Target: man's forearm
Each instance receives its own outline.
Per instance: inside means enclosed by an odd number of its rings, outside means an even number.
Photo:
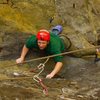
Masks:
[[[26,55],[29,50],[24,44],[23,50],[22,48],[21,58],[23,58],[24,59]]]
[[[55,66],[55,67],[51,73],[53,76],[58,73],[61,69],[63,65],[63,63],[61,62],[57,62]]]

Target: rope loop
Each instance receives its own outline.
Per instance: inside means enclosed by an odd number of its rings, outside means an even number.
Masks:
[[[41,63],[36,67],[39,69],[39,70],[44,68],[45,66],[45,64]]]

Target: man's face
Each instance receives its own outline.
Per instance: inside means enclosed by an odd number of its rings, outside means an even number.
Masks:
[[[38,40],[37,42],[40,49],[40,50],[44,50],[47,46],[48,45],[48,41]]]

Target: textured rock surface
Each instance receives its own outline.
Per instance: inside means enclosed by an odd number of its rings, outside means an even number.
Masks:
[[[100,14],[99,13],[99,9],[100,9],[98,5],[100,4],[99,0],[94,1],[94,0],[91,1],[87,0],[86,1],[82,0],[70,0],[66,2],[66,0],[60,0],[62,1],[56,0],[48,0],[50,1],[42,0],[20,0],[22,1],[14,0],[9,0],[9,2],[7,4],[6,1],[0,0],[0,26],[1,24],[0,31],[0,56],[10,55],[12,53],[14,48],[13,49],[9,50],[13,46],[18,45],[15,47],[17,50],[15,51],[19,50],[20,46],[18,46],[19,45],[23,45],[25,41],[24,42],[22,41],[26,39],[26,35],[29,35],[29,33],[36,34],[36,33],[39,29],[44,28],[50,30],[50,28],[58,24],[61,24],[64,28],[63,34],[67,34],[68,38],[70,39],[73,46],[72,47],[70,50],[80,49],[90,47],[92,47],[92,44],[96,44],[97,38],[96,38],[98,33],[98,36],[100,31],[99,26],[100,26],[99,19]],[[92,52],[90,49],[89,53],[87,50],[80,53],[79,54],[80,55],[85,54],[94,53],[94,49]],[[15,53],[12,54],[15,55],[19,53],[17,52]],[[5,44],[9,46],[5,48]],[[22,34],[23,32],[24,34],[24,35]],[[77,55],[79,55],[78,54],[74,54]],[[8,42],[5,41],[7,40]]]
[[[42,91],[42,87],[32,79],[24,79],[27,75],[31,75],[31,77],[37,73],[31,73],[29,72],[30,68],[35,67],[42,61],[36,61],[20,66],[22,65],[16,66],[18,65],[12,65],[15,64],[15,58],[19,57],[21,50],[22,47],[25,42],[26,38],[27,38],[32,34],[36,34],[37,31],[42,28],[45,28],[49,30],[50,28],[58,24],[62,25],[64,29],[62,33],[67,34],[67,35],[70,40],[72,44],[70,50],[74,50],[79,49],[90,47],[97,43],[97,37],[100,41],[100,0],[7,0],[9,1],[7,4],[6,0],[0,0],[0,100],[4,100],[2,99],[9,100],[99,100],[100,98],[100,62],[94,63],[94,58],[77,58],[69,56],[64,56],[64,66],[58,76],[57,75],[58,79],[53,79],[49,80],[45,79],[44,82],[47,86],[48,87],[49,95],[45,96]],[[49,73],[53,68],[55,63],[51,60],[47,62],[45,69],[45,71],[39,76],[41,77],[45,77],[47,73]],[[92,51],[91,49],[79,53],[75,53],[75,55],[87,55],[95,52],[94,48]],[[40,56],[41,55],[33,52],[27,57],[30,57],[26,59],[28,59],[35,58]],[[15,78],[14,73],[18,73],[22,75],[24,76],[22,76],[16,77]],[[64,77],[64,79],[59,79],[59,77]],[[17,78],[19,79],[14,79]]]

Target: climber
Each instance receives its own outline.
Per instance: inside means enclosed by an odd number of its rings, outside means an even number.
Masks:
[[[26,42],[26,43],[23,48],[22,51],[20,58],[16,59],[16,63],[23,63],[26,55],[28,53],[29,49],[35,48],[39,50],[44,50],[48,56],[49,55],[59,54],[61,53],[65,50],[64,41],[61,39],[62,37],[60,39],[59,35],[62,31],[62,27],[61,25],[57,25],[57,26],[52,28],[50,33],[49,31],[48,31],[44,29],[40,30],[39,31],[37,34],[38,35],[32,35]],[[51,73],[50,73],[45,77],[48,78],[53,78],[61,69],[63,65],[62,60],[63,56],[56,56],[55,58],[54,56],[55,66]]]

